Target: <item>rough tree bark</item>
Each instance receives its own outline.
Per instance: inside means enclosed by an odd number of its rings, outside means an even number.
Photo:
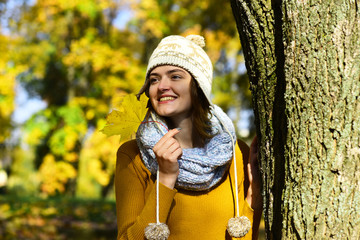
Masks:
[[[256,124],[260,143],[260,165],[263,177],[264,214],[267,239],[360,239],[360,2],[355,0],[332,1],[280,0],[269,1],[261,0],[230,0],[244,52],[248,73],[250,78]]]

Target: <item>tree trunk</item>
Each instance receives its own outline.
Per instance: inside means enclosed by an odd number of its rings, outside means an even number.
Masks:
[[[260,165],[263,175],[263,192],[266,235],[268,239],[360,239],[360,136],[360,52],[360,1],[273,1],[263,1],[231,0],[233,10],[243,48],[253,96],[253,103],[260,146]]]

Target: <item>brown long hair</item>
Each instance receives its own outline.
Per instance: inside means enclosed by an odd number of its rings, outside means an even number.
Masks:
[[[194,137],[197,135],[201,138],[201,143],[204,144],[206,140],[212,139],[211,128],[210,119],[211,115],[210,108],[210,104],[198,84],[196,80],[192,77],[191,84],[191,91],[192,111],[192,115],[193,129],[196,133]]]

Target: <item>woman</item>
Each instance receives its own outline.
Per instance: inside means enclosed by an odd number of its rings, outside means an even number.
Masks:
[[[256,163],[256,141],[253,141],[250,157],[251,164],[247,165],[249,185],[245,199],[244,184],[244,173],[242,153],[236,143],[235,132],[232,122],[222,110],[211,102],[212,64],[204,49],[204,39],[196,35],[191,35],[185,38],[180,36],[170,36],[163,39],[154,51],[149,61],[145,83],[138,95],[145,93],[149,98],[149,111],[137,132],[135,140],[123,144],[118,150],[115,181],[118,229],[118,239],[231,239],[231,236],[252,239],[252,229],[257,229],[258,223],[253,224],[254,208],[261,209],[261,201],[259,179],[257,174]]]

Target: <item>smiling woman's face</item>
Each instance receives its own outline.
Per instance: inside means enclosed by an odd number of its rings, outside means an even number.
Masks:
[[[149,77],[150,82],[149,91],[149,97],[153,108],[157,114],[164,117],[175,118],[185,118],[191,116],[191,110],[192,106],[191,101],[191,96],[190,89],[192,77],[187,71],[179,67],[168,65],[163,65],[155,68],[150,72]]]

